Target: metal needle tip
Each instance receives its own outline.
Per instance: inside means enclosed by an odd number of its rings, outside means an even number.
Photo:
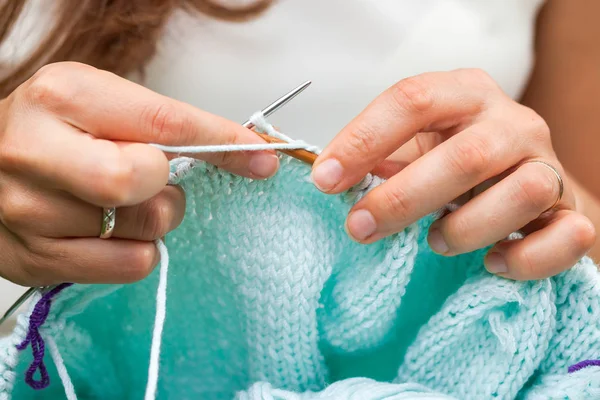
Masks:
[[[15,311],[29,299],[35,292],[38,288],[30,288],[14,303],[0,319],[0,325],[13,315]]]
[[[281,97],[265,108],[260,112],[266,117],[272,114],[276,111],[282,107],[307,88],[312,82],[309,80],[304,83]],[[254,125],[251,121],[247,121],[242,125],[249,129],[253,129]]]

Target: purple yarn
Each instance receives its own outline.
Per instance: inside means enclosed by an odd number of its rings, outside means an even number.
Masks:
[[[44,341],[39,331],[39,329],[45,322],[49,314],[52,298],[66,288],[74,284],[71,283],[64,283],[57,286],[43,295],[41,299],[37,302],[30,316],[28,331],[26,338],[21,344],[17,345],[17,350],[25,350],[30,343],[32,348],[33,360],[30,366],[26,372],[25,379],[26,383],[35,390],[39,390],[48,387],[50,381],[48,373],[44,363],[45,345]],[[41,379],[37,381],[34,378],[34,374],[39,368]]]
[[[569,367],[568,370],[569,373],[573,373],[585,368],[593,366],[597,366],[600,367],[600,360],[586,360],[578,363]]]

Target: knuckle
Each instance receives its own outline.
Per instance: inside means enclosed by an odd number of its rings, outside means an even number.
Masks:
[[[473,233],[476,232],[475,227],[470,219],[461,217],[456,214],[450,214],[444,218],[441,231],[444,232],[444,237],[447,243],[452,250],[453,251],[459,253],[470,250],[474,243]]]
[[[524,248],[515,255],[515,265],[518,270],[518,274],[522,280],[525,279],[535,279],[539,277],[541,272],[538,261],[540,257],[536,257],[534,253]]]
[[[576,243],[581,251],[586,252],[593,247],[596,242],[597,238],[597,232],[593,223],[587,218],[583,217],[575,220],[572,225],[573,232]]]
[[[541,175],[537,173],[529,173],[519,178],[517,182],[516,192],[517,199],[519,203],[537,213],[542,212],[552,205],[557,195],[556,178],[546,173]]]
[[[63,61],[61,62],[56,62],[47,64],[39,68],[37,72],[34,75],[34,77],[38,76],[39,77],[48,75],[52,77],[61,76],[68,77],[72,78],[74,74],[86,73],[94,71],[99,71],[94,67],[83,63],[72,61]]]
[[[17,141],[6,138],[0,145],[0,168],[6,171],[19,171],[28,170],[29,168],[30,161],[26,151],[24,151]]]
[[[30,240],[25,243],[26,252],[19,259],[19,268],[22,276],[27,281],[29,286],[42,286],[57,283],[54,275],[52,266],[57,262],[63,262],[67,258],[59,253],[57,253],[55,248],[52,252],[48,242],[38,238],[37,240]]]
[[[470,135],[472,137],[458,141],[449,152],[447,161],[451,171],[470,180],[482,176],[490,167],[492,156],[492,151],[489,144],[482,138],[477,135]]]
[[[227,169],[233,167],[236,163],[239,158],[239,153],[233,152],[219,152],[211,155],[211,163],[220,167]],[[240,142],[239,134],[240,133],[234,130],[228,132],[224,126],[220,125],[216,127],[215,137],[220,138],[222,142],[228,145],[232,145]]]
[[[470,224],[463,218],[458,218],[449,213],[442,221],[438,229],[442,234],[445,242],[451,250],[451,251],[461,253],[468,245],[469,241],[465,234],[470,232],[469,226]]]
[[[489,239],[483,230],[490,231],[497,231],[502,228],[502,223],[505,218],[498,213],[494,213],[490,215],[486,215],[484,220],[466,214],[456,213],[451,213],[442,220],[446,220],[446,233],[445,237],[449,246],[454,252],[458,254],[479,249],[490,244]]]
[[[551,132],[549,126],[544,118],[543,118],[532,109],[527,108],[527,113],[526,117],[529,122],[530,126],[530,130],[534,136],[534,140],[544,142],[549,142],[551,137]]]
[[[169,230],[169,228],[174,217],[174,212],[171,203],[167,200],[160,197],[157,197],[147,202],[144,208],[141,224],[141,237],[145,240],[153,240],[163,237]]]
[[[376,200],[376,204],[381,204],[384,210],[388,210],[389,214],[391,214],[396,221],[408,221],[415,211],[408,195],[400,188],[394,188],[391,190],[382,190],[380,194],[381,198]]]
[[[77,79],[72,78],[80,72],[79,67],[69,63],[56,63],[54,64],[49,64],[41,68],[35,73],[26,86],[25,95],[30,104],[38,106],[54,109],[64,106],[72,101],[76,96],[78,88]]]
[[[119,161],[107,163],[96,170],[96,179],[94,179],[96,186],[96,192],[100,201],[104,204],[115,206],[127,204],[131,196],[131,192],[133,187],[134,175],[134,164],[130,161],[120,159]]]
[[[188,143],[191,130],[191,122],[185,117],[181,113],[173,103],[165,102],[158,104],[153,104],[145,108],[141,114],[142,122],[142,132],[148,131],[156,143]]]
[[[140,244],[137,249],[131,251],[129,262],[127,263],[128,267],[126,271],[123,271],[123,279],[124,283],[130,283],[142,280],[148,276],[154,270],[156,258],[156,248],[153,243]]]
[[[60,73],[62,70],[63,63],[51,63],[43,66],[38,69],[34,74],[31,79],[31,81],[35,81],[36,80],[41,79],[49,75],[52,76],[58,71]]]
[[[424,113],[431,109],[434,103],[433,95],[431,91],[420,77],[411,77],[400,81],[391,88],[391,96],[396,105],[402,110],[410,112]]]
[[[52,240],[38,237],[23,241],[29,255],[28,262],[33,265],[43,266],[44,269],[47,269],[49,264],[53,262],[63,262],[69,259],[68,255],[65,250],[57,246],[55,246]]]
[[[0,203],[0,220],[5,227],[12,231],[19,231],[28,226],[27,222],[31,220],[34,215],[36,210],[38,207],[26,196],[16,193],[12,193],[12,194],[5,196]]]
[[[346,155],[348,157],[367,157],[371,154],[374,154],[376,150],[380,147],[381,137],[373,127],[361,124],[349,135],[345,143]]]

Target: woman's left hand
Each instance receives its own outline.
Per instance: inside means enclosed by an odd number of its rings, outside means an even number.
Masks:
[[[486,268],[493,273],[517,280],[536,279],[552,276],[570,267],[588,252],[595,240],[595,230],[590,220],[578,212],[576,196],[553,150],[548,126],[538,114],[510,99],[487,74],[479,70],[457,70],[450,72],[427,73],[400,81],[378,97],[340,133],[320,155],[313,168],[313,182],[325,193],[338,193],[348,189],[372,171],[389,179],[360,200],[351,210],[346,222],[347,231],[353,239],[362,243],[370,243],[401,230],[421,218],[458,199],[463,206],[432,224],[428,238],[431,249],[448,257],[494,245],[485,258]],[[524,239],[510,241],[502,240],[518,229],[526,234]],[[561,198],[561,181],[557,173],[563,178],[564,190]]]

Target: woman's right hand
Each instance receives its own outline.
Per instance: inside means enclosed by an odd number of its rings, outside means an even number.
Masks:
[[[115,75],[86,65],[66,62],[45,66],[7,98],[0,101],[0,276],[22,285],[40,286],[66,282],[89,283],[126,283],[141,279],[150,273],[160,259],[153,241],[180,225],[184,215],[185,197],[180,187],[166,186],[169,174],[168,160],[164,153],[147,143],[176,146],[239,143],[263,143],[262,139],[240,125],[160,95]],[[257,179],[269,177],[277,170],[278,160],[274,153],[265,151],[252,153],[224,153],[203,155],[204,160],[237,174]],[[103,207],[117,207],[116,225],[113,237],[107,240],[99,239]]]

